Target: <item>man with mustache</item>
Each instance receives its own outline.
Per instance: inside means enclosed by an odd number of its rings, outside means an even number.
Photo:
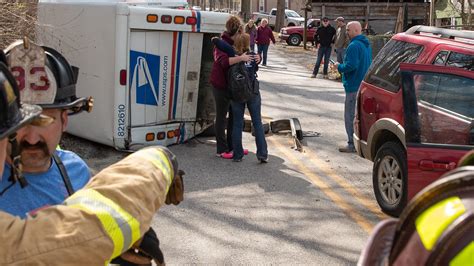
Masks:
[[[44,46],[46,68],[50,70],[50,74],[46,76],[47,82],[36,81],[36,86],[45,85],[41,90],[34,90],[38,87],[28,86],[20,90],[23,103],[39,105],[43,108],[42,114],[53,119],[52,123],[43,127],[28,125],[18,131],[17,135],[24,179],[29,184],[23,188],[18,182],[10,187],[9,178],[11,174],[11,166],[12,158],[7,159],[4,173],[0,182],[0,192],[8,187],[0,200],[0,209],[13,215],[24,218],[29,212],[45,206],[59,204],[72,194],[86,185],[90,178],[89,168],[81,158],[73,152],[57,149],[62,133],[66,130],[69,115],[76,114],[84,110],[90,111],[92,103],[90,99],[75,97],[75,86],[77,79],[77,69],[71,66],[63,56],[55,50]],[[17,55],[17,49],[23,43],[15,43],[6,50],[9,66],[17,80],[18,85],[22,86],[22,74],[20,70],[22,62],[16,59],[22,57]]]
[[[98,174],[83,188],[67,199],[61,205],[47,207],[22,219],[11,215],[0,210],[0,265],[105,265],[132,246],[134,251],[141,250],[146,238],[139,240],[149,228],[156,211],[164,204],[179,204],[183,199],[182,171],[178,169],[177,157],[164,147],[155,146],[138,151],[119,162],[105,169]],[[49,126],[54,119],[41,115],[41,107],[35,105],[21,104],[18,85],[5,64],[6,60],[0,49],[0,175],[3,175],[3,164],[7,157],[13,158],[12,175],[9,181],[13,185],[20,183],[27,188],[22,176],[16,134],[22,127],[31,125],[40,126]],[[7,151],[8,142],[12,147]],[[4,198],[0,194],[0,202]],[[9,190],[3,190],[2,194]]]

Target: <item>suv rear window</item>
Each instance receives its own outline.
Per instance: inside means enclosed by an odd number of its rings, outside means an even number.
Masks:
[[[399,64],[404,62],[409,63],[415,63],[423,48],[423,46],[411,43],[404,42],[392,39],[382,48],[372,63],[365,78],[365,82],[369,83],[373,85],[392,92],[396,92],[399,90],[401,81],[400,77]]]
[[[472,71],[474,71],[474,56],[472,55],[464,54],[455,52],[441,51],[437,56],[432,64],[437,65],[445,65],[447,66],[460,68]]]

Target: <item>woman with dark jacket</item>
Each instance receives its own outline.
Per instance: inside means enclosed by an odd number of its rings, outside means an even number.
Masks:
[[[244,120],[244,113],[246,105],[250,114],[255,134],[255,138],[257,150],[256,154],[258,160],[262,163],[268,163],[268,153],[266,140],[261,117],[261,100],[258,83],[257,76],[259,56],[249,50],[250,36],[244,32],[243,34],[237,33],[234,38],[234,45],[233,47],[224,41],[217,38],[212,39],[213,44],[220,50],[226,52],[228,56],[232,57],[241,54],[249,54],[251,58],[251,61],[245,64],[248,73],[254,85],[253,90],[253,97],[245,102],[238,102],[233,100],[231,102],[234,121],[233,122],[233,130],[232,137],[234,150],[232,156],[225,155],[228,159],[232,158],[234,162],[238,162],[242,161],[245,151],[242,145],[242,131]]]
[[[258,28],[257,31],[257,37],[256,41],[258,48],[258,53],[261,59],[263,53],[263,66],[266,66],[267,60],[267,54],[269,46],[271,40],[275,45],[275,39],[272,32],[271,28],[267,25],[268,23],[267,19],[262,19],[261,24]]]
[[[216,108],[215,135],[216,133],[217,151],[216,156],[220,157],[227,153],[231,153],[233,149],[232,144],[232,130],[233,126],[232,119],[232,113],[230,110],[230,96],[226,79],[229,66],[242,61],[246,62],[250,60],[249,56],[245,54],[234,57],[230,57],[224,52],[218,49],[214,48],[214,61],[211,72],[210,81],[213,87],[213,92],[215,100]],[[233,37],[239,30],[241,27],[240,19],[235,16],[231,16],[226,23],[226,31],[222,33],[221,38],[230,45],[234,45]],[[227,122],[227,137],[226,134],[226,121],[227,113],[229,113],[229,118]]]

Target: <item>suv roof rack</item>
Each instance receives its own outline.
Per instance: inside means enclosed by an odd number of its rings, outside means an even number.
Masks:
[[[418,25],[412,27],[405,32],[407,34],[411,34],[430,33],[434,35],[437,35],[442,38],[446,38],[453,39],[458,38],[474,40],[474,32],[464,31],[455,30],[451,29],[446,29],[429,26]]]

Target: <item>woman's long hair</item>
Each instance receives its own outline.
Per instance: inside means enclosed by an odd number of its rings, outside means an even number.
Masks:
[[[249,51],[250,43],[250,38],[249,34],[245,33],[238,33],[234,38],[234,46],[236,53],[240,55]]]
[[[256,29],[256,26],[253,20],[249,20],[247,24],[245,26],[245,33],[250,33],[251,30]],[[249,25],[252,24],[252,26]]]

